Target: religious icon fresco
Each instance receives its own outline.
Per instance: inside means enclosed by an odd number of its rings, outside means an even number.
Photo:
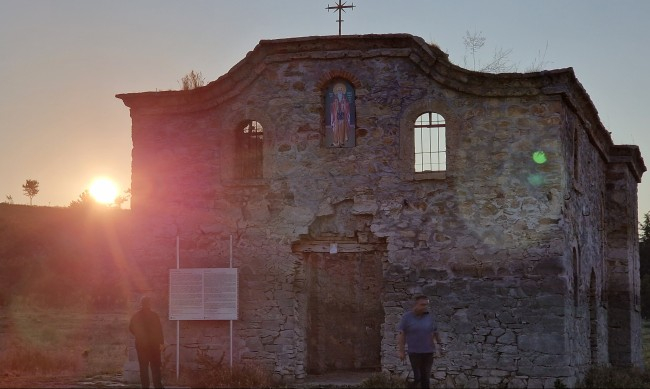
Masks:
[[[348,81],[342,80],[335,80],[329,86],[326,93],[325,104],[326,135],[325,140],[327,147],[355,147],[355,127],[356,123],[355,106],[355,91],[352,85]]]

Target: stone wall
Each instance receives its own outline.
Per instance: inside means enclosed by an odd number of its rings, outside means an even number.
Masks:
[[[595,109],[570,70],[524,75],[488,75],[465,71],[450,64],[440,50],[408,35],[263,41],[226,75],[200,90],[121,95],[133,117],[133,212],[143,232],[132,260],[143,270],[142,289],[166,298],[168,269],[175,267],[175,238],[180,236],[181,267],[228,267],[229,239],[233,236],[234,266],[240,269],[240,319],[234,323],[235,361],[252,361],[270,368],[278,378],[293,379],[339,369],[380,369],[406,375],[407,369],[396,356],[396,323],[418,293],[429,295],[449,351],[436,365],[435,378],[451,386],[552,386],[557,377],[573,386],[592,363],[606,363],[611,358],[612,320],[603,298],[612,273],[609,222],[621,212],[609,206],[608,168],[611,139],[599,123]],[[324,91],[329,82],[343,78],[356,88],[356,147],[331,149],[324,144]],[[447,171],[418,174],[413,171],[413,122],[425,111],[439,112],[446,119]],[[239,162],[234,134],[250,119],[264,126],[263,178],[239,180],[234,170]],[[191,365],[193,350],[204,348],[217,357],[225,352],[225,323],[182,323],[183,362]],[[630,306],[623,334],[629,334],[629,349],[620,351],[637,362],[638,314]],[[621,284],[634,296],[633,267],[615,265]],[[621,257],[637,263],[630,234],[617,240]],[[645,171],[641,157],[626,150],[628,170]],[[619,182],[624,193],[634,193],[637,177],[632,174]],[[637,198],[627,196],[619,205],[629,211]],[[634,228],[630,217],[619,220],[620,225]]]
[[[641,344],[641,333],[635,329],[640,327],[640,290],[637,230],[638,223],[637,214],[636,181],[632,173],[627,166],[627,157],[619,158],[615,155],[614,160],[607,172],[607,203],[609,207],[606,214],[607,220],[608,252],[607,256],[609,317],[609,348],[610,359],[613,364],[624,366],[639,366],[643,364],[643,358]],[[617,149],[615,154],[630,154],[622,149],[628,148],[624,146]]]

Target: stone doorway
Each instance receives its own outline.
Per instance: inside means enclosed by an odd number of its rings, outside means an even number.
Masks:
[[[304,252],[307,287],[306,364],[307,374],[321,374],[337,371],[364,370],[379,371],[381,367],[381,326],[384,321],[384,314],[381,299],[383,282],[382,263],[383,253],[379,251],[371,252],[346,252],[333,254],[320,252]]]

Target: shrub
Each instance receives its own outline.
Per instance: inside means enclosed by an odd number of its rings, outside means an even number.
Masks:
[[[650,368],[650,320],[644,320],[642,326],[642,339],[644,358],[644,364],[646,367],[646,369]]]
[[[557,389],[564,389],[568,388],[566,384],[564,384],[559,378],[554,381],[554,388]]]
[[[644,372],[638,369],[632,368],[602,367],[597,367],[589,370],[585,378],[584,385],[585,388],[650,388],[650,372]]]
[[[408,386],[407,381],[399,376],[393,375],[386,373],[378,373],[380,374],[375,374],[363,381],[359,387],[362,388],[407,388]]]
[[[196,361],[198,369],[192,372],[191,377],[188,377],[188,382],[192,387],[211,388],[256,388],[263,387],[267,388],[276,386],[273,381],[272,374],[268,371],[264,370],[261,366],[250,363],[245,363],[231,367],[225,366],[223,362],[224,354],[217,360],[206,352],[199,350],[197,354]]]

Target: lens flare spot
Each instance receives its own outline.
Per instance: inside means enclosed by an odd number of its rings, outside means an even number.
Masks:
[[[544,151],[536,151],[532,154],[532,158],[535,163],[539,164],[543,164],[547,162],[547,157]]]
[[[530,184],[534,186],[539,186],[543,184],[544,182],[544,176],[541,174],[538,173],[534,174],[530,174],[527,179]]]

